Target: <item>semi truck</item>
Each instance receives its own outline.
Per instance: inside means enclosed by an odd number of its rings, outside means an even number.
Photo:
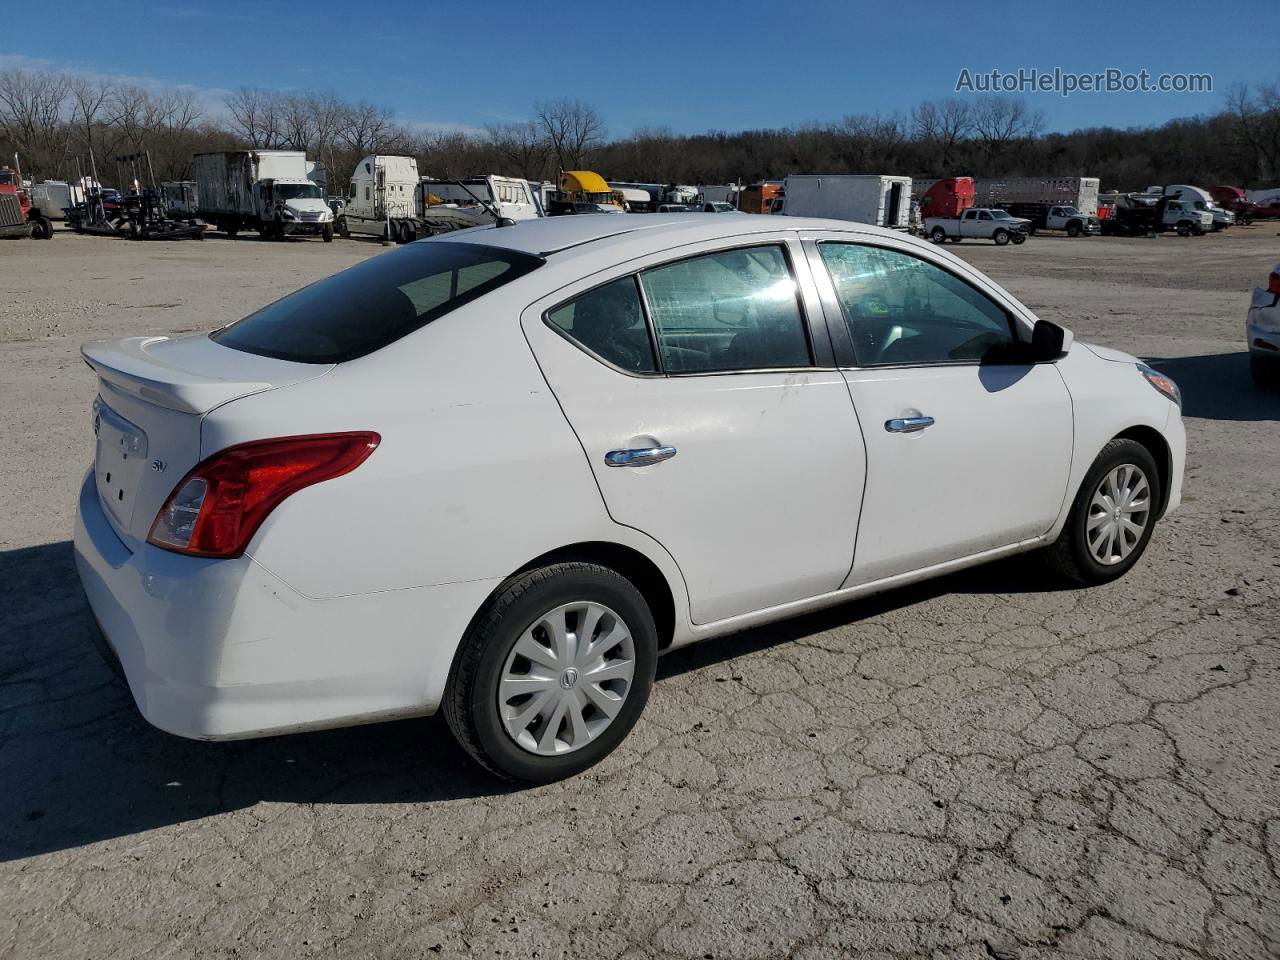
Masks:
[[[197,154],[195,158],[198,216],[233,239],[241,230],[255,230],[265,238],[280,240],[289,235],[317,235],[330,243],[334,233],[334,214],[325,201],[323,189],[307,176],[314,168],[301,151],[271,150],[239,150]]]
[[[738,211],[756,214],[766,214],[771,212],[773,201],[778,197],[782,187],[782,181],[767,181],[745,186],[738,195]]]
[[[38,239],[50,239],[53,235],[53,223],[32,205],[27,191],[23,188],[20,174],[15,169],[0,166],[0,238],[27,237]]]
[[[780,195],[773,205],[772,212],[784,215],[838,219],[904,230],[910,228],[910,205],[911,181],[909,177],[882,175],[792,175],[785,178]]]
[[[370,155],[361,159],[353,172],[342,212],[338,217],[337,228],[342,237],[364,236],[404,243],[451,230],[493,223],[498,217],[516,220],[536,218],[542,214],[527,180],[490,175],[459,180],[439,180],[420,176],[416,158],[396,155]]]

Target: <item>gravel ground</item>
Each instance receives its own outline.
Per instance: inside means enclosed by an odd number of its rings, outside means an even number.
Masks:
[[[623,957],[1256,958],[1280,955],[1280,400],[1250,386],[1241,337],[1248,292],[1278,259],[1274,225],[1195,240],[1034,239],[1023,247],[953,246],[1038,311],[1088,339],[1152,358],[1183,385],[1190,447],[1184,507],[1159,527],[1146,558],[1121,582],[1087,591],[1057,589],[1022,561],[1005,563],[684,650],[665,657],[647,714],[618,753],[584,777],[539,789],[512,790],[490,781],[464,758],[437,718],[230,745],[186,742],[150,728],[90,647],[69,546],[74,490],[91,455],[89,413],[95,382],[75,353],[82,338],[209,328],[381,249],[347,241],[132,243],[59,234],[53,241],[0,243],[0,808],[0,957]]]

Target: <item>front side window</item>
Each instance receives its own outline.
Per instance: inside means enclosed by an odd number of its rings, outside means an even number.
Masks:
[[[944,269],[912,255],[873,246],[823,241],[818,248],[830,275],[853,343],[858,366],[976,362],[996,356],[1015,342],[1011,320],[1006,311],[980,291]]]
[[[617,367],[635,373],[655,373],[657,368],[635,278],[630,275],[596,288],[550,311],[546,319],[556,328],[583,347]]]
[[[376,257],[295,292],[209,335],[222,345],[248,353],[303,363],[337,363],[366,355],[397,340],[460,307],[532,271],[544,262],[541,258],[510,250],[465,243],[430,242],[408,245],[392,253]]]
[[[640,278],[660,350],[664,370],[670,373],[691,373],[810,366],[812,361],[797,289],[781,246],[756,246],[700,256],[643,271]]]

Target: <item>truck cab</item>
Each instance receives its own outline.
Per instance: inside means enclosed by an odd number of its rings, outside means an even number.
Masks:
[[[416,158],[405,156],[372,155],[362,158],[353,171],[338,229],[345,235],[383,236],[390,222],[413,217],[415,213],[415,192],[420,178]],[[400,232],[393,226],[393,239]]]
[[[1176,184],[1163,187],[1163,195],[1173,200],[1190,202],[1195,209],[1209,213],[1212,219],[1210,230],[1222,230],[1234,224],[1236,219],[1234,213],[1217,204],[1210,193],[1200,188],[1188,185]]]
[[[1101,233],[1100,221],[1095,217],[1087,216],[1072,205],[1053,205],[1045,212],[1045,229],[1061,230],[1073,237],[1083,235],[1096,235]]]
[[[309,180],[264,179],[255,184],[255,198],[261,220],[265,223],[275,223],[286,233],[319,233],[326,224],[331,226],[333,217],[331,210],[325,201],[321,187]]]
[[[1161,225],[1166,229],[1174,229],[1180,236],[1200,235],[1213,229],[1213,216],[1209,211],[1196,209],[1194,202],[1189,200],[1163,200],[1164,207],[1161,217]]]

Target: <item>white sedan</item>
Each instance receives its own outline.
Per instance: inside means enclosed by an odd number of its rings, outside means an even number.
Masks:
[[[90,343],[82,351],[99,378],[96,461],[81,488],[75,540],[78,569],[96,621],[144,716],[159,728],[197,739],[239,738],[443,712],[462,745],[493,773],[539,782],[576,774],[611,752],[634,725],[649,695],[659,652],[1025,551],[1039,550],[1069,579],[1091,585],[1121,577],[1142,555],[1158,519],[1179,504],[1186,445],[1176,385],[1126,354],[1076,342],[955,256],[896,232],[842,222],[682,213],[674,216],[556,218],[469,230],[414,243],[314,284],[210,334]]]
[[[1269,274],[1268,288],[1254,288],[1246,325],[1246,338],[1248,346],[1252,379],[1259,386],[1267,387],[1280,385],[1280,263]]]

